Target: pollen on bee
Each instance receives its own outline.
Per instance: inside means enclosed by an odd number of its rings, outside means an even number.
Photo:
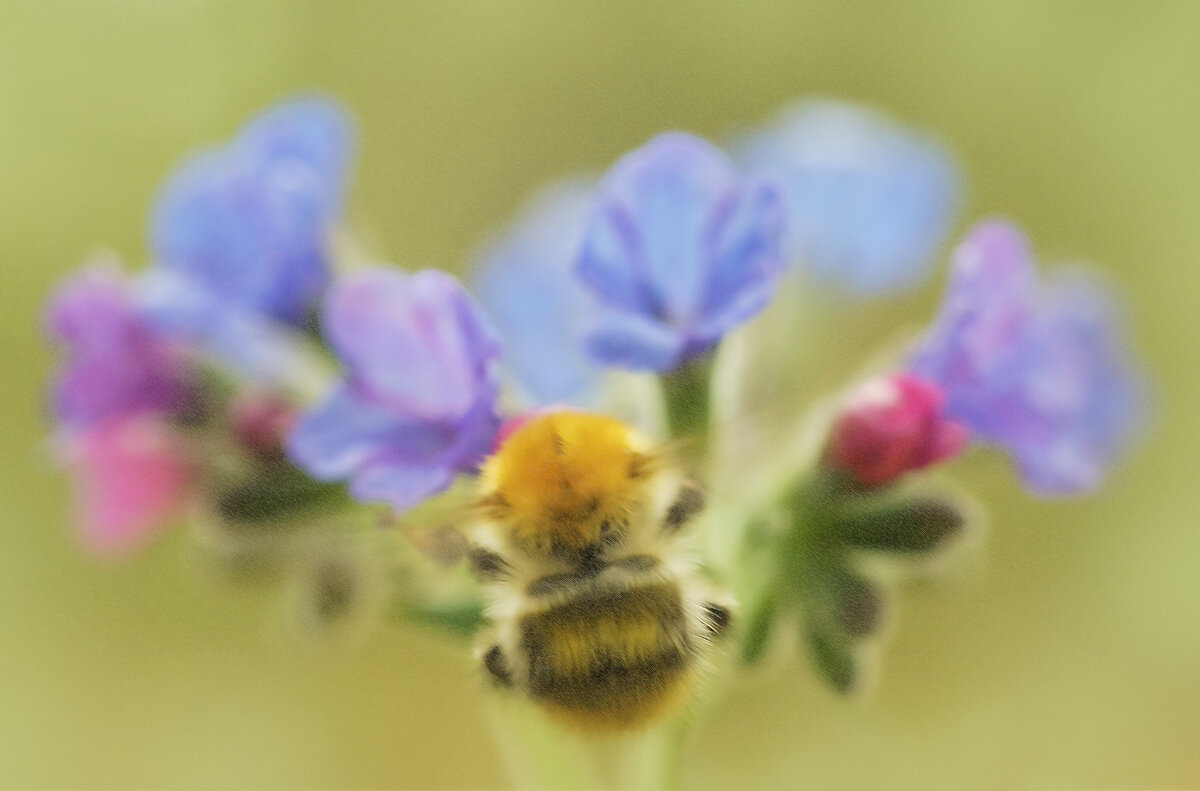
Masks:
[[[604,522],[623,518],[641,493],[641,480],[653,463],[648,444],[626,425],[612,418],[584,412],[566,411],[543,414],[526,422],[508,436],[483,469],[484,494],[481,505],[503,519],[518,535],[555,540],[578,548],[598,540]]]

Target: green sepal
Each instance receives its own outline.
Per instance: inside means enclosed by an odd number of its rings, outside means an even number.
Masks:
[[[821,676],[839,693],[846,694],[852,692],[859,677],[860,671],[850,644],[810,624],[805,633],[807,647]]]
[[[867,504],[846,509],[833,527],[836,534],[849,546],[860,549],[910,555],[927,553],[941,549],[962,532],[967,520],[960,508],[950,501],[935,497],[917,497]]]
[[[822,581],[822,594],[825,600],[824,606],[830,625],[852,639],[859,639],[874,633],[881,623],[884,606],[884,596],[878,587],[844,565],[839,565],[828,570]]]
[[[343,485],[316,481],[286,461],[280,460],[260,464],[246,470],[246,477],[232,477],[228,482],[220,482],[215,485],[215,509],[218,516],[231,525],[253,526],[287,522],[300,517],[306,517],[349,504],[349,499]]]
[[[755,665],[764,655],[772,634],[778,608],[778,597],[774,595],[766,595],[761,598],[757,606],[746,622],[742,632],[741,658],[744,665]]]

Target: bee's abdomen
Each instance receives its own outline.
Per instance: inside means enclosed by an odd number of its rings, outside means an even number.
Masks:
[[[528,691],[536,701],[581,724],[603,727],[629,727],[652,716],[688,687],[693,649],[678,585],[661,582],[614,591],[591,591],[548,609],[523,616],[520,625],[522,646],[528,661]]]

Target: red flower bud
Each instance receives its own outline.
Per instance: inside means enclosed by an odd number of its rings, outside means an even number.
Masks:
[[[872,380],[852,392],[831,431],[826,453],[826,463],[851,473],[864,485],[875,487],[890,483],[909,471],[920,469],[955,455],[965,446],[969,432],[963,424],[946,419],[943,413],[944,393],[936,385],[904,371]]]

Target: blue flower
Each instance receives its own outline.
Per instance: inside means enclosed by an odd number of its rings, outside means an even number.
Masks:
[[[288,440],[288,456],[319,480],[349,479],[351,494],[364,501],[384,501],[401,511],[446,488],[456,473],[472,471],[488,451],[499,424],[496,408],[499,342],[480,310],[452,277],[431,269],[410,275],[384,269],[363,271],[334,286],[327,298],[323,319],[326,337],[346,368],[346,377],[325,400],[303,416]]]
[[[992,221],[979,224],[957,251],[942,311],[914,352],[908,367],[946,389],[946,415],[966,422],[977,439],[1005,448],[1016,459],[1027,488],[1041,495],[1067,495],[1092,490],[1101,483],[1108,467],[1127,446],[1143,421],[1145,386],[1123,337],[1115,299],[1086,271],[1060,272],[1039,288],[1028,243],[1019,230],[1004,222]]]
[[[573,268],[581,246],[594,188],[583,180],[554,184],[534,197],[502,237],[492,242],[479,257],[472,289],[495,324],[505,345],[505,364],[526,394],[538,405],[570,403],[583,406],[591,401],[602,370],[584,353],[583,334],[596,309],[595,301],[575,276]]]
[[[192,394],[184,361],[175,348],[146,322],[118,270],[94,265],[74,275],[59,287],[47,306],[45,318],[49,334],[65,346],[66,361],[53,387],[52,403],[55,417],[68,427],[80,430],[108,420],[150,413],[169,414],[186,407]]]
[[[341,212],[350,152],[351,126],[346,114],[334,103],[311,99],[283,104],[252,121],[228,146],[199,155],[176,172],[164,188],[153,213],[150,244],[157,264],[146,277],[149,310],[165,329],[198,341],[235,365],[246,363],[242,340],[249,335],[253,344],[271,332],[263,324],[301,327],[310,319],[330,277],[329,235]]]
[[[783,267],[779,248],[783,209],[778,189],[767,181],[741,179],[726,156],[707,141],[679,132],[661,135],[620,160],[602,180],[587,228],[577,269],[579,277],[601,304],[585,342],[589,353],[600,363],[666,372],[714,347],[725,333],[748,320],[769,303]]]
[[[868,297],[915,285],[925,277],[950,228],[959,202],[960,178],[953,160],[938,142],[901,127],[879,113],[852,104],[810,101],[786,109],[769,127],[751,136],[743,145],[742,158],[747,165],[780,178],[787,203],[786,254],[825,282]]]

